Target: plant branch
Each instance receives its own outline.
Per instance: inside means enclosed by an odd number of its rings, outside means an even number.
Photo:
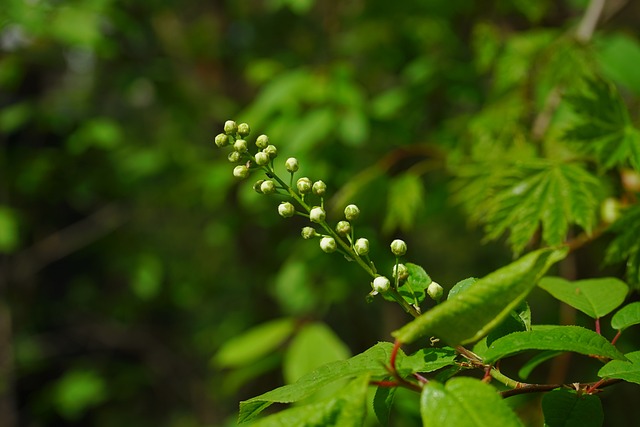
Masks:
[[[520,383],[520,386],[511,390],[507,390],[499,393],[504,398],[522,394],[544,392],[553,390],[559,388],[566,388],[588,390],[592,393],[599,389],[613,385],[623,381],[619,379],[609,379],[607,380],[601,380],[596,382],[568,384],[530,384]]]
[[[578,26],[576,33],[576,38],[581,42],[588,42],[592,37],[605,5],[606,0],[591,0]]]

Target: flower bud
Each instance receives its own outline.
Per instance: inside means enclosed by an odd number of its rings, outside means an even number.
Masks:
[[[443,292],[443,287],[436,282],[434,280],[427,288],[427,293],[430,297],[436,301],[438,301],[442,298]]]
[[[224,127],[224,131],[227,135],[232,134],[234,134],[237,130],[238,128],[236,122],[231,120],[229,120],[225,122]]]
[[[238,163],[241,159],[241,155],[240,153],[236,151],[233,151],[228,154],[228,160],[232,163]]]
[[[392,241],[391,245],[390,245],[392,253],[397,256],[402,256],[406,253],[407,249],[407,245],[406,244],[403,240],[397,239],[393,241]]]
[[[295,213],[295,207],[289,202],[282,202],[278,207],[278,211],[279,213],[282,217],[287,218],[292,217]]]
[[[270,159],[275,159],[273,158],[277,157],[277,148],[273,145],[269,145],[262,151],[269,155]]]
[[[407,268],[404,264],[400,263],[398,264],[393,266],[393,275],[394,279],[397,275],[400,281],[404,280],[409,277],[408,276],[408,270]]]
[[[312,186],[311,181],[310,179],[306,177],[301,177],[303,178],[298,179],[296,185],[298,190],[300,194],[307,194],[311,192]]]
[[[309,216],[311,221],[317,223],[323,222],[326,217],[326,214],[323,208],[318,206],[316,206],[311,209]]]
[[[357,255],[362,256],[367,255],[369,251],[369,243],[368,239],[364,238],[360,238],[358,239],[357,239],[354,245],[354,249]]]
[[[235,167],[233,171],[233,175],[238,178],[246,178],[249,174],[249,170],[246,165],[239,165]]]
[[[263,134],[264,135],[261,135],[257,138],[255,143],[256,145],[259,149],[263,149],[267,147],[269,144],[269,140],[268,136]]]
[[[257,193],[261,194],[263,193],[261,188],[262,182],[263,184],[265,180],[261,179],[254,183],[253,188]]]
[[[286,160],[285,165],[287,171],[291,173],[293,173],[297,172],[299,168],[299,164],[297,159],[292,157]]]
[[[600,214],[604,223],[611,224],[615,222],[620,216],[621,212],[620,213],[621,206],[619,201],[615,198],[609,197],[602,202],[600,209]]]
[[[334,238],[326,236],[321,239],[320,244],[321,249],[326,253],[331,253],[336,251],[337,250],[337,246],[336,242]]]
[[[354,204],[350,204],[345,208],[344,212],[345,216],[348,221],[353,221],[357,219],[360,213],[360,211],[358,207]]]
[[[315,182],[314,181],[312,188],[312,190],[315,195],[322,196],[325,194],[326,190],[326,185],[323,181],[319,180]]]
[[[233,149],[237,152],[242,153],[246,152],[248,148],[246,140],[242,139],[238,139],[234,142],[233,147]]]
[[[378,293],[383,293],[387,292],[390,288],[390,283],[389,279],[384,276],[377,276],[373,281],[372,286],[373,290]]]
[[[250,128],[248,124],[246,123],[240,123],[237,127],[237,131],[239,135],[245,137],[249,135],[250,133]]]
[[[351,233],[351,224],[347,221],[342,220],[338,222],[336,226],[336,230],[339,234],[343,235],[347,235]]]
[[[317,236],[317,234],[316,230],[312,227],[311,227],[308,226],[303,228],[301,233],[302,237],[306,240],[313,238]]]
[[[263,194],[272,194],[276,191],[276,187],[274,181],[270,180],[265,180],[265,181],[261,183],[260,189]]]
[[[222,147],[226,146],[229,142],[229,140],[228,135],[224,134],[225,133],[221,133],[217,135],[216,134],[215,140],[216,141],[214,141],[217,147]]]
[[[269,163],[270,159],[268,154],[263,152],[259,152],[255,154],[256,164],[263,166]]]

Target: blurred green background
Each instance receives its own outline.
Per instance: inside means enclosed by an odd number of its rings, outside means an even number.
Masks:
[[[237,403],[294,379],[317,363],[364,351],[408,319],[398,308],[379,300],[366,305],[369,280],[359,268],[299,237],[304,221],[281,219],[276,212],[277,200],[258,195],[251,188],[254,180],[235,181],[225,154],[212,143],[226,119],[249,122],[255,136],[265,132],[278,147],[281,160],[294,155],[301,161],[301,174],[327,182],[331,219],[348,203],[357,203],[363,212],[357,232],[372,241],[372,254],[380,270],[391,268],[388,243],[397,236],[409,242],[408,260],[420,264],[447,289],[463,277],[483,275],[512,259],[502,243],[481,245],[482,233],[467,226],[463,211],[452,202],[447,164],[461,146],[492,137],[535,115],[556,79],[572,80],[572,70],[557,71],[553,66],[578,55],[590,69],[616,82],[637,111],[640,88],[639,2],[609,1],[593,40],[583,45],[569,41],[588,3],[580,0],[447,0],[390,2],[381,0],[143,1],[119,0],[5,0],[0,11],[0,426],[234,426]],[[284,318],[239,346],[250,349],[236,365],[216,352],[251,327]],[[615,412],[616,425],[632,425],[633,410],[621,410],[626,400],[604,403]],[[557,321],[558,306],[546,299],[534,313],[537,320]],[[400,404],[398,425],[416,425],[416,407]],[[593,272],[593,254],[581,254],[586,274]],[[293,330],[306,332],[291,340]],[[262,353],[255,346],[273,346]]]

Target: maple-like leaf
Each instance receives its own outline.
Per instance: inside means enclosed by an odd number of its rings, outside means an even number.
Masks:
[[[605,262],[609,264],[626,260],[628,282],[637,288],[640,288],[640,205],[636,204],[628,209],[609,229],[617,235],[608,247]]]

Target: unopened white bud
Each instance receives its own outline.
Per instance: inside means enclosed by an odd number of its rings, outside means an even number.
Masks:
[[[311,222],[319,223],[325,220],[326,216],[326,214],[323,208],[318,206],[316,206],[311,209],[309,216]]]
[[[343,235],[347,235],[351,233],[351,224],[347,221],[342,220],[338,222],[336,226],[336,230],[339,234]]]
[[[295,207],[289,202],[282,202],[278,207],[278,211],[279,213],[282,217],[287,218],[292,217],[295,213]]]
[[[225,122],[224,127],[224,131],[227,135],[235,133],[237,131],[238,127],[235,121],[229,120]]]
[[[352,221],[356,220],[359,216],[360,212],[360,210],[355,204],[351,204],[346,207],[344,211],[345,217],[348,221]]]
[[[276,157],[277,157],[277,148],[273,145],[269,145],[262,151],[269,155],[270,158],[273,159]]]
[[[255,143],[258,148],[262,149],[266,148],[269,144],[269,140],[268,136],[263,134],[264,135],[261,135],[257,138]]]
[[[233,147],[234,150],[239,153],[243,153],[247,151],[248,150],[248,146],[246,140],[242,139],[239,139],[234,142]]]
[[[337,249],[337,245],[335,239],[327,236],[328,237],[323,237],[320,242],[320,246],[323,251],[327,253],[331,253],[336,251]]]
[[[215,141],[214,141],[217,147],[222,147],[228,144],[229,142],[229,140],[228,135],[224,134],[225,133],[220,133],[215,137]]]
[[[443,293],[443,287],[436,282],[434,280],[427,288],[427,294],[433,299],[437,301],[441,300]]]
[[[250,133],[250,126],[246,123],[240,123],[237,127],[237,131],[239,135],[245,137],[249,135]]]
[[[326,185],[323,181],[319,180],[315,182],[314,181],[312,188],[312,190],[315,195],[322,196],[325,194],[326,190]]]
[[[249,174],[249,169],[245,166],[247,165],[239,165],[235,167],[233,171],[233,175],[238,178],[246,178]]]
[[[269,163],[270,159],[268,154],[263,152],[257,152],[255,156],[256,162],[258,165],[263,166]]]
[[[390,282],[388,278],[384,276],[378,276],[373,280],[372,287],[374,291],[379,293],[383,293],[387,292],[390,288]]]
[[[299,163],[297,158],[291,157],[286,160],[285,165],[287,171],[291,173],[294,173],[298,171],[299,167]]]
[[[391,245],[390,245],[392,253],[397,256],[402,256],[406,253],[407,249],[407,245],[406,244],[403,240],[397,239],[393,241],[392,241]]]
[[[355,243],[354,245],[354,249],[357,255],[362,256],[367,255],[369,251],[369,243],[368,239],[364,238],[358,238]]]
[[[265,181],[261,183],[260,188],[261,192],[265,194],[272,194],[276,191],[276,187],[274,181],[270,180],[265,180]]]
[[[301,234],[304,239],[307,240],[317,236],[317,232],[316,231],[313,227],[307,227],[309,226],[302,228]]]
[[[408,270],[407,268],[404,264],[400,263],[398,264],[393,266],[393,275],[394,279],[397,275],[399,280],[403,280],[407,278],[408,276]]]

